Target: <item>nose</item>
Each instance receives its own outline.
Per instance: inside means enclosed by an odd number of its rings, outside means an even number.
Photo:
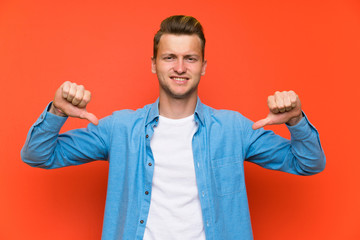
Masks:
[[[178,74],[182,74],[186,72],[186,65],[184,63],[183,59],[178,59],[175,64],[173,68],[176,73]]]

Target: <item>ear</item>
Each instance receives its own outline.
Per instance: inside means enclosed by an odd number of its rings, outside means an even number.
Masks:
[[[151,69],[152,73],[156,74],[156,60],[153,56],[151,59]]]
[[[204,76],[206,71],[207,64],[207,60],[204,60],[202,64],[202,68],[201,75]]]

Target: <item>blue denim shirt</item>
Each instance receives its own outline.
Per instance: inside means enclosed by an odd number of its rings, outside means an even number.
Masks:
[[[325,157],[321,147],[317,131],[305,116],[296,126],[288,127],[291,133],[291,140],[284,139],[270,131],[252,129],[252,122],[237,112],[226,110],[216,110],[205,105],[198,100],[195,112],[195,119],[198,129],[192,140],[195,171],[203,218],[205,233],[208,240],[253,239],[244,176],[244,160],[250,161],[266,168],[301,175],[310,175],[322,171],[325,166]],[[123,239],[142,239],[147,221],[150,206],[153,171],[156,164],[150,146],[150,141],[159,117],[158,101],[135,111],[131,110],[117,111],[100,121],[99,125],[89,124],[86,129],[75,129],[59,135],[59,130],[67,119],[53,115],[45,110],[31,128],[21,153],[23,161],[32,166],[48,169],[80,164],[95,160],[106,160],[110,163],[102,240]]]

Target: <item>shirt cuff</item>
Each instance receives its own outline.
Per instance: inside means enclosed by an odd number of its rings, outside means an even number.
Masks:
[[[305,113],[303,113],[303,117],[300,121],[300,122],[293,126],[286,125],[289,130],[291,134],[291,138],[293,139],[300,140],[305,139],[310,135],[311,135],[314,129],[317,133],[317,131],[314,126],[310,123]]]
[[[52,102],[50,102],[35,123],[34,126],[37,126],[47,131],[54,132],[59,132],[61,128],[64,124],[66,121],[68,117],[56,116],[58,115],[53,114],[48,111],[50,109]]]

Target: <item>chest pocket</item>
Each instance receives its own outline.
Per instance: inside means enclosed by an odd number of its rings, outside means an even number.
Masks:
[[[244,176],[244,169],[243,162],[241,158],[233,157],[229,157],[227,158],[215,159],[211,161],[212,167],[212,171],[215,181],[216,189],[218,196],[223,196],[243,191],[245,187]]]

